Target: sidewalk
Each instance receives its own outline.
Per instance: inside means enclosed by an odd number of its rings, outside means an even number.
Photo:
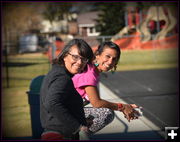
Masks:
[[[163,132],[156,126],[153,123],[143,116],[137,120],[133,120],[130,122],[127,121],[127,119],[125,119],[123,114],[121,112],[115,111],[115,118],[112,123],[111,123],[101,130],[94,135],[93,135],[91,139],[94,140],[155,140],[164,141],[165,139],[164,132]],[[102,98],[109,101],[114,102],[122,102],[127,103],[125,102],[113,93],[106,87],[101,83],[99,85],[99,89],[101,97]]]

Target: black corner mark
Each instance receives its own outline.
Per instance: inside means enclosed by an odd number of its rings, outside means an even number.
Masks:
[[[168,142],[172,142],[170,141],[175,142],[178,140],[179,134],[179,127],[165,127],[165,140]]]

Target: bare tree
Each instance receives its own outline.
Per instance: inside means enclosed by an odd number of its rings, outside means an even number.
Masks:
[[[23,33],[32,29],[40,30],[41,26],[41,14],[40,12],[43,6],[36,3],[24,2],[3,2],[2,5],[2,27],[3,41],[6,47],[7,47],[6,44],[10,45],[8,44],[14,45],[10,47],[11,49],[16,48],[16,44],[18,44],[18,40],[20,35]]]

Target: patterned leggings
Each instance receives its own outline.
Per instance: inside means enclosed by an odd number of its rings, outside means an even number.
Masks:
[[[86,118],[90,115],[94,116],[93,123],[90,127],[89,129],[92,134],[93,134],[100,130],[110,123],[114,120],[114,111],[108,108],[98,108],[88,107],[84,107],[85,116]]]

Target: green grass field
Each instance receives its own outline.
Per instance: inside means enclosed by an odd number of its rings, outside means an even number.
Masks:
[[[178,61],[178,48],[173,48],[175,49],[165,49],[147,50],[142,50],[126,51],[122,51],[121,58],[117,68],[118,71],[133,70],[137,70],[154,69],[160,69],[164,68],[177,67]]]
[[[2,114],[3,132],[3,136],[10,137],[14,137],[31,136],[32,133],[31,130],[30,112],[29,107],[26,91],[29,91],[29,87],[31,79],[39,75],[42,75],[47,73],[50,67],[48,59],[45,55],[41,54],[37,53],[39,54],[26,54],[22,55],[10,56],[8,58],[9,66],[8,71],[9,69],[9,88],[7,88],[6,71],[6,67],[3,67],[3,81],[2,102]]]
[[[7,88],[6,73],[6,68],[4,65],[2,70],[3,74],[2,85],[3,83],[2,92],[2,124],[3,136],[8,137],[19,137],[30,136],[32,135],[31,128],[30,112],[29,107],[26,91],[29,91],[29,87],[31,79],[39,75],[45,74],[49,71],[50,67],[47,56],[37,53],[35,54],[28,54],[12,56],[7,57],[9,62],[10,62],[9,67],[9,88]],[[168,68],[172,68],[177,67],[178,59],[178,48],[174,49],[166,49],[156,50],[122,51],[121,58],[116,71],[134,70],[153,69]]]

